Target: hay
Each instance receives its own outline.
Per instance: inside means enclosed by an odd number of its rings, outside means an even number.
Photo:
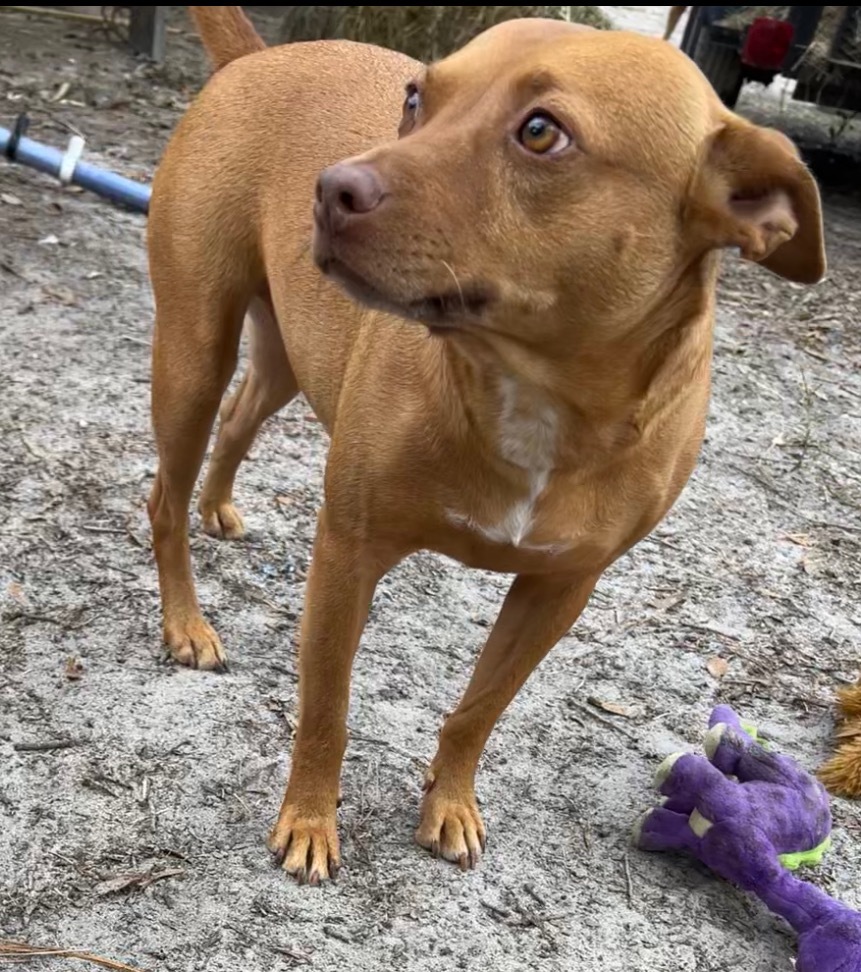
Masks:
[[[821,15],[816,34],[804,56],[804,62],[814,73],[823,77],[840,73],[840,67],[831,63],[832,48],[846,10],[846,6],[826,6]],[[742,30],[758,18],[788,19],[792,8],[788,6],[739,6],[718,22],[721,26]],[[856,16],[853,25],[844,39],[840,51],[834,54],[838,59],[861,63],[861,18]]]
[[[824,9],[817,34],[806,55],[808,62],[823,69],[828,66],[830,56],[833,54],[837,59],[861,63],[861,19],[856,11],[854,19],[842,41],[840,51],[832,51],[836,35],[841,26],[846,6],[829,6]]]
[[[838,702],[840,721],[836,736],[838,743],[836,752],[829,762],[822,767],[818,774],[820,780],[832,794],[853,798],[861,798],[861,682],[856,685],[841,689],[838,694]]]
[[[741,30],[750,24],[757,18],[787,19],[790,13],[790,6],[740,6],[734,8],[728,15],[717,22],[721,26]]]
[[[461,47],[488,27],[506,20],[527,17],[566,19],[602,29],[611,29],[612,24],[599,8],[594,6],[504,6],[460,6],[316,7],[288,7],[282,23],[281,36],[284,42],[340,38],[365,42],[396,50],[425,62],[435,61]]]

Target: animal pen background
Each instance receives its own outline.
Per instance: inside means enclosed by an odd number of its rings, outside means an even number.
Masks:
[[[716,701],[728,701],[761,725],[780,748],[814,767],[829,751],[834,687],[857,676],[861,635],[857,591],[861,554],[861,304],[858,287],[861,217],[856,199],[825,191],[830,277],[817,290],[798,289],[730,259],[722,282],[708,436],[695,477],[665,524],[604,577],[589,610],[513,704],[488,746],[477,784],[491,840],[482,868],[469,876],[434,861],[412,844],[423,768],[499,606],[506,581],[426,555],[412,559],[382,584],[357,664],[340,822],[346,866],[339,885],[317,892],[296,888],[271,867],[262,843],[283,791],[296,710],[295,640],[326,447],[319,425],[301,400],[266,426],[239,478],[237,494],[250,530],[246,542],[222,545],[193,530],[201,598],[231,652],[233,673],[223,677],[178,670],[162,661],[158,599],[144,505],[155,468],[148,413],[151,310],[142,220],[33,173],[3,164],[0,168],[0,876],[0,935],[39,945],[83,948],[150,972],[411,969],[426,972],[483,966],[505,972],[531,967],[608,972],[781,972],[789,967],[793,940],[763,912],[690,862],[642,856],[628,848],[629,827],[652,799],[651,776],[664,754],[699,745],[705,715]],[[182,9],[169,9],[165,63],[154,67],[93,27],[0,11],[0,107],[7,125],[24,106],[34,118],[34,137],[62,145],[72,125],[88,137],[87,159],[148,181],[168,137],[207,73]],[[850,905],[859,906],[859,805],[837,800],[835,850],[814,879]],[[744,114],[828,142],[830,121],[753,88],[739,105]],[[660,34],[658,8],[602,8],[617,21]],[[251,8],[270,38],[278,35],[282,16]],[[37,968],[65,972],[69,963],[49,957]]]

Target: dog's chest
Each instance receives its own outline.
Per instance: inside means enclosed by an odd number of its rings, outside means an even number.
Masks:
[[[530,544],[529,539],[533,529],[538,505],[547,487],[558,449],[559,419],[557,411],[545,401],[524,394],[513,379],[503,378],[500,384],[500,409],[496,433],[498,453],[505,461],[521,468],[526,473],[527,483],[521,496],[506,505],[501,513],[490,519],[460,511],[449,511],[449,520],[477,534],[488,542],[512,546],[526,550],[549,550],[557,544]]]

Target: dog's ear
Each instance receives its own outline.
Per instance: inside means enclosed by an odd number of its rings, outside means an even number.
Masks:
[[[691,188],[688,215],[709,246],[716,248],[738,248],[744,258],[761,264],[776,274],[795,282],[813,284],[824,278],[826,266],[820,198],[816,182],[802,161],[794,144],[779,132],[753,125],[739,118],[732,118],[721,125],[705,145],[699,169]]]

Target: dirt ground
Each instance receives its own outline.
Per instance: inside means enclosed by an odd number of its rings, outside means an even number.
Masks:
[[[338,884],[319,890],[297,888],[272,867],[263,845],[286,780],[296,699],[295,640],[327,442],[302,401],[267,425],[241,475],[237,494],[250,530],[246,542],[225,545],[195,533],[194,552],[202,601],[232,654],[232,672],[224,677],[179,670],[162,660],[157,590],[144,504],[155,466],[149,425],[148,352],[152,314],[142,220],[22,168],[0,165],[0,935],[44,946],[78,947],[155,972],[272,972],[305,964],[320,970],[548,969],[623,972],[776,972],[791,969],[793,937],[762,909],[689,862],[630,850],[630,826],[653,799],[651,776],[664,755],[699,744],[708,711],[718,700],[734,704],[785,750],[813,767],[829,752],[834,687],[857,676],[861,620],[858,598],[861,560],[861,208],[850,198],[825,194],[831,275],[812,291],[731,262],[725,273],[717,330],[714,397],[702,462],[679,503],[655,534],[608,572],[585,615],[518,697],[490,742],[477,783],[491,841],[481,869],[466,875],[433,860],[413,843],[423,767],[500,604],[507,579],[465,570],[428,554],[411,559],[382,584],[357,664],[340,821],[346,867]],[[172,32],[167,65],[152,69],[91,28],[1,12],[0,17],[0,112],[5,126],[26,106],[34,117],[33,137],[61,145],[71,125],[87,134],[89,159],[148,180],[173,126],[204,75],[195,40]],[[836,800],[836,849],[813,879],[851,905],[861,906],[861,807]],[[791,122],[793,109],[760,98],[752,108]],[[59,741],[69,747],[33,753],[19,747]],[[52,958],[38,966],[50,972],[68,965]]]

